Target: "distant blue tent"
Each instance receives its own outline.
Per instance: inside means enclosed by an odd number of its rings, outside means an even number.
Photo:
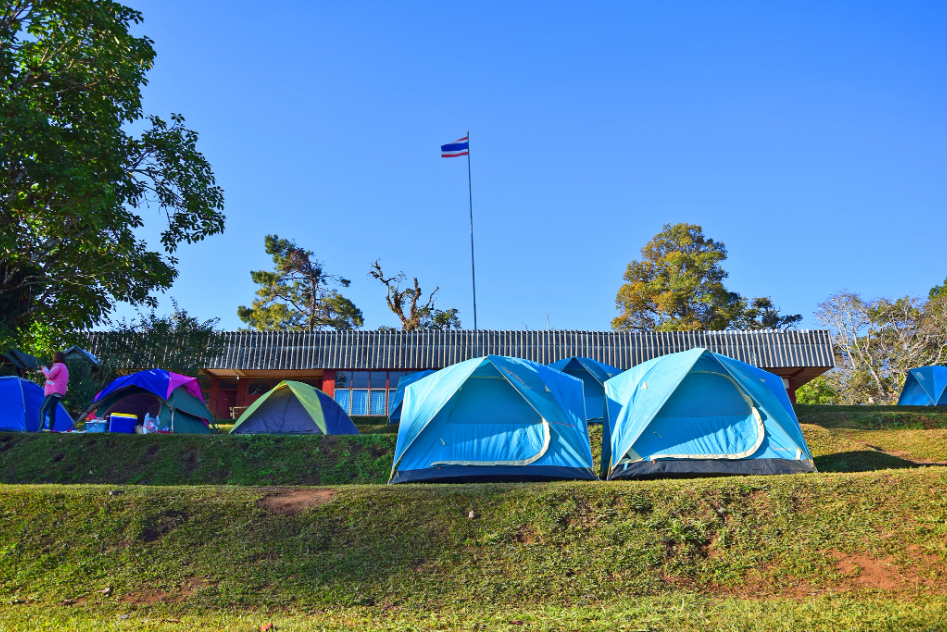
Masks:
[[[663,356],[641,364],[606,382],[606,416],[604,426],[602,468],[603,477],[610,479],[743,474],[780,474],[817,471],[780,377],[731,358],[697,348],[684,352]]]
[[[466,361],[443,369],[406,387],[398,437],[390,483],[417,482],[511,481],[574,479],[595,480],[585,417],[582,383],[577,379],[528,360],[492,355]]]
[[[432,370],[426,370],[410,374],[405,376],[400,379],[395,393],[391,398],[389,405],[388,423],[396,423],[400,422],[401,412],[405,389],[411,384],[436,372]]]
[[[25,432],[37,432],[39,427],[39,410],[44,398],[44,389],[33,382],[19,377],[7,376],[0,378],[0,431]],[[62,432],[74,429],[73,420],[63,406],[59,404],[56,408],[53,420],[53,430]]]
[[[947,405],[947,367],[941,366],[926,366],[909,370],[907,377],[898,401],[898,405],[932,406],[939,405]]]
[[[604,364],[590,358],[573,356],[548,365],[549,367],[582,380],[584,387],[586,411],[588,423],[601,423],[604,416],[604,406],[605,398],[604,385],[607,380],[620,374],[620,369]]]

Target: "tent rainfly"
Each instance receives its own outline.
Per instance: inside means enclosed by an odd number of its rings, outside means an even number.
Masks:
[[[405,389],[411,384],[434,373],[434,370],[426,370],[410,374],[400,379],[395,393],[391,398],[389,406],[389,415],[388,423],[396,423],[400,422],[401,412]]]
[[[607,479],[646,478],[749,474],[783,474],[817,471],[780,377],[701,347],[656,358],[637,366],[606,382],[606,406],[603,439],[602,474]]]
[[[0,377],[0,431],[15,432],[36,432],[39,428],[39,410],[44,398],[44,389],[33,382],[20,377],[10,376]],[[70,431],[73,427],[73,421],[63,406],[59,403],[54,411],[53,424],[52,430],[59,432]]]
[[[604,415],[604,385],[607,380],[620,374],[621,370],[590,358],[573,356],[547,365],[551,368],[580,379],[584,385],[585,403],[588,423],[601,423]]]
[[[587,429],[581,381],[540,364],[517,358],[491,355],[454,364],[408,386],[405,392],[398,437],[390,483],[557,480],[562,479],[595,480]]]
[[[182,433],[211,433],[209,422],[214,418],[205,405],[197,379],[160,369],[152,369],[134,373],[114,380],[96,396],[91,409],[98,410],[101,417],[114,412],[138,415],[138,422],[142,423],[146,413],[156,419],[159,431]]]
[[[303,434],[348,435],[359,434],[358,429],[339,404],[315,387],[296,381],[284,380],[253,403],[240,417],[231,430],[230,434]]]
[[[898,400],[898,405],[932,406],[947,405],[947,366],[926,366],[909,370],[904,386]]]

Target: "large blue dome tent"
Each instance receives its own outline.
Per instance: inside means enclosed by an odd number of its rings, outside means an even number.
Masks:
[[[492,355],[472,359],[447,367],[407,387],[404,398],[398,437],[390,483],[431,482],[533,481],[570,479],[595,480],[585,417],[582,381],[539,364],[516,358]]]
[[[606,406],[603,439],[602,474],[607,480],[716,475],[784,474],[817,471],[781,379],[775,375],[734,359],[698,347],[684,352],[662,356],[641,364],[606,382]]]
[[[388,423],[396,423],[400,422],[401,412],[405,389],[411,384],[434,373],[434,370],[426,370],[406,375],[399,380],[397,388],[394,395],[390,398],[389,408]]]
[[[622,372],[620,369],[601,363],[591,358],[572,356],[547,365],[549,367],[582,380],[584,388],[587,421],[591,423],[601,423],[604,416],[604,404],[605,400],[604,385],[607,380],[618,375]]]
[[[908,370],[909,371],[897,403],[899,405],[932,406],[947,405],[947,367],[941,366],[926,366]]]
[[[25,432],[36,432],[39,428],[39,410],[44,398],[44,389],[35,383],[20,377],[10,376],[0,377],[0,431]],[[55,409],[53,419],[52,430],[59,432],[69,431],[74,428],[73,420],[60,402]]]

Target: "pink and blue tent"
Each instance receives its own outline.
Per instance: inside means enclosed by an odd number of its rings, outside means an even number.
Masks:
[[[157,420],[159,431],[183,433],[211,433],[210,422],[213,418],[203,401],[198,379],[159,369],[151,369],[120,377],[113,381],[95,397],[93,407],[102,416],[115,412],[135,414],[142,423],[146,413]]]

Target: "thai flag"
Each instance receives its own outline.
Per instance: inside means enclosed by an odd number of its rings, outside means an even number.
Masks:
[[[468,141],[468,137],[461,138],[456,141],[441,146],[442,158],[458,157],[468,155],[468,149],[469,145]]]

